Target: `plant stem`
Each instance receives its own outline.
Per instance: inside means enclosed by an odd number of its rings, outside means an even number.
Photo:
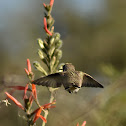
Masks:
[[[52,103],[54,100],[54,91],[50,91],[50,98],[49,103]],[[49,109],[48,109],[44,111],[44,117],[46,120],[49,113]],[[42,126],[45,126],[45,122],[43,120]]]

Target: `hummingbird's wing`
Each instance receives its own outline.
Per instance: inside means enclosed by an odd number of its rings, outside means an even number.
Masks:
[[[104,88],[101,84],[97,82],[94,78],[89,75],[85,73],[84,72],[83,78],[82,87],[95,87]]]
[[[62,80],[63,72],[58,72],[60,73],[51,74],[47,76],[39,78],[39,79],[33,81],[32,83],[38,85],[42,85],[43,86],[56,88],[61,86],[62,84]]]

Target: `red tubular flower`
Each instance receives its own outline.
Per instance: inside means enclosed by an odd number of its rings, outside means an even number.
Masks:
[[[81,126],[85,126],[86,125],[86,121],[85,120]],[[79,124],[78,122],[76,126],[79,126]]]
[[[36,93],[34,93],[33,92],[33,90],[35,90],[34,92],[37,92],[36,91],[36,88],[33,88],[33,85],[32,87],[32,92],[29,97],[30,106],[32,104],[33,100],[33,96],[34,94],[34,98],[36,95],[36,99],[37,97]],[[26,84],[24,92],[24,96],[23,99],[28,99],[27,95],[26,95],[28,88],[28,84]]]
[[[39,117],[40,118],[46,123],[48,121],[41,115],[40,115],[43,108],[44,107],[41,107],[37,109],[34,111],[36,113],[34,118],[33,123],[35,123]]]
[[[31,60],[27,59],[27,68],[29,69],[24,68],[25,71],[28,76],[31,72],[32,73],[30,61]]]
[[[47,33],[51,36],[52,36],[52,34],[47,28],[46,16],[45,18],[44,16],[44,28]]]
[[[43,5],[46,9],[46,4],[44,3],[43,4]]]
[[[18,101],[11,95],[7,92],[5,92],[6,95],[19,107],[23,110],[24,110],[24,108],[20,102]]]
[[[27,75],[29,75],[29,71],[25,68],[24,69]]]
[[[9,94],[12,95],[14,93],[15,89],[11,90]],[[4,99],[8,99],[9,97],[8,96]]]
[[[55,106],[51,106],[52,104],[55,104],[55,101],[51,103],[48,103],[48,104],[43,105],[42,106],[31,113],[31,116],[35,114],[35,116],[33,121],[35,123],[37,119],[40,117],[44,122],[47,122],[46,119],[43,116],[40,115],[41,114],[41,112],[43,109],[47,109],[47,108],[54,108]],[[36,113],[36,114],[35,113]]]
[[[30,106],[32,104],[33,100],[33,95],[31,94],[29,98]]]
[[[87,125],[86,124],[86,121],[84,121],[82,125],[83,126]]]
[[[12,88],[16,90],[25,90],[25,87],[23,86],[7,86],[7,88]],[[29,91],[31,91],[31,89],[26,89]]]
[[[24,95],[23,99],[26,99],[27,97],[26,93],[27,93],[28,88],[28,84],[26,84],[24,91]]]
[[[36,88],[35,84],[32,84],[32,92],[35,99],[37,98]]]
[[[31,60],[27,59],[27,63],[28,71],[31,72],[32,72],[31,67],[30,61]]]
[[[54,0],[50,0],[50,6],[52,7],[54,3]]]
[[[55,104],[55,101],[51,102],[53,103],[49,103],[42,106],[44,109],[51,108],[55,108],[57,106],[52,106],[52,104]]]
[[[27,96],[26,95],[27,90],[30,91],[32,90],[28,88],[28,83],[25,87],[23,86],[7,86],[7,88],[13,88],[15,90],[24,90],[24,95],[23,99],[26,99]]]

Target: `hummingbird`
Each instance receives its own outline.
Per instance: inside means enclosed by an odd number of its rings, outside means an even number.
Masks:
[[[70,93],[77,93],[81,87],[94,87],[105,88],[91,76],[88,74],[81,71],[76,71],[74,65],[71,64],[73,63],[65,63],[67,64],[63,65],[63,72],[59,72],[52,74],[47,75],[49,76],[42,77],[38,79],[33,81],[32,83],[37,84],[35,85],[40,85],[48,87],[57,88],[62,86],[63,85],[66,91],[68,91]]]

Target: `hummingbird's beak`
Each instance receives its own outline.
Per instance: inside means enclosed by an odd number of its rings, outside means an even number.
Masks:
[[[59,72],[62,72],[63,70],[63,68],[61,68],[60,67]]]
[[[58,69],[61,70],[63,70],[63,68]]]

